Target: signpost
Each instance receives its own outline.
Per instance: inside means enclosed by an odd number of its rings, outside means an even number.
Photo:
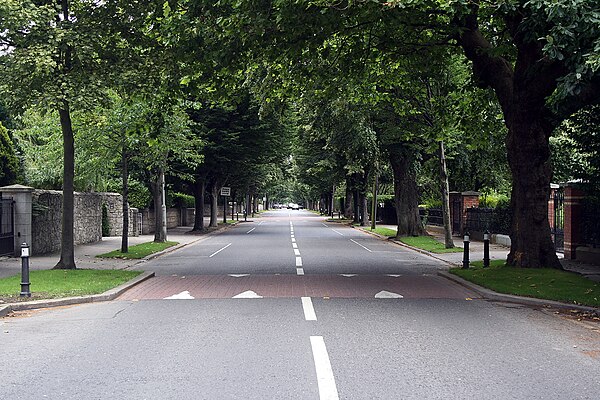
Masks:
[[[229,187],[223,187],[222,186],[220,195],[224,197],[223,205],[224,209],[223,216],[223,223],[226,224],[227,212],[227,199],[231,194],[231,188]]]

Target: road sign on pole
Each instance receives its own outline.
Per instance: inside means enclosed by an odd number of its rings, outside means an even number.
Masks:
[[[231,188],[229,187],[222,187],[221,190],[221,196],[229,197],[231,192]]]

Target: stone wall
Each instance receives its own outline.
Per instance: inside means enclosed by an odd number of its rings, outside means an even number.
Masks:
[[[139,211],[142,215],[142,234],[151,234],[155,232],[155,214],[153,209],[144,209]],[[167,229],[175,228],[182,225],[182,221],[181,210],[177,208],[168,208],[167,211]]]
[[[62,191],[34,190],[32,201],[32,254],[44,254],[58,251],[61,247],[62,215]],[[101,240],[102,235],[101,226],[102,214],[101,210],[102,198],[98,193],[75,193],[74,236],[75,244],[89,243]]]
[[[121,236],[123,232],[123,206],[122,204],[123,198],[121,194],[104,192],[105,193],[98,193],[101,197],[102,204],[106,205],[109,225],[109,232],[108,236]],[[128,236],[138,236],[139,234],[137,230],[137,209],[133,208],[129,208],[129,232]]]

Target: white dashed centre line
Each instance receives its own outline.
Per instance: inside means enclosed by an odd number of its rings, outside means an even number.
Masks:
[[[248,234],[255,230],[256,228],[257,227],[253,228],[246,232]]]
[[[292,243],[294,243],[296,241],[294,237],[291,238]]]
[[[294,249],[294,253],[296,256],[300,256],[300,253],[298,249]]]
[[[368,249],[368,248],[352,239],[349,240],[363,248],[369,252],[372,252],[372,250]]]
[[[298,247],[297,243],[292,243],[292,247],[296,249],[297,247],[298,249]]]
[[[331,365],[325,344],[322,336],[311,336],[310,339],[312,348],[316,371],[318,382],[319,394],[321,400],[338,400],[339,398]]]
[[[315,312],[312,301],[310,297],[303,297],[301,298],[304,312],[305,318],[308,321],[317,321],[316,313]]]
[[[328,224],[322,223],[322,225],[328,228],[330,227],[327,225]]]
[[[303,268],[296,268],[297,275],[304,275],[304,271]]]
[[[301,267],[303,265],[302,262],[302,258],[300,257],[296,257],[296,267]]]
[[[233,244],[231,243],[228,244],[222,248],[218,250],[209,256],[209,258],[211,258],[227,248]]]
[[[340,232],[335,229],[333,229],[331,230],[338,234],[342,236],[346,236],[344,234]]]

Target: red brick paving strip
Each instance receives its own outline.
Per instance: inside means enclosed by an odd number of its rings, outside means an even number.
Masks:
[[[451,299],[478,298],[476,294],[443,278],[435,276],[413,276],[391,277],[383,275],[360,275],[352,277],[345,277],[338,275],[251,275],[243,277],[231,277],[227,275],[194,275],[183,278],[178,276],[159,276],[146,281],[136,286],[119,297],[118,300],[151,299],[162,299],[188,290],[193,298],[230,298],[243,292],[251,290],[264,297],[271,298],[325,297],[336,298],[372,298],[382,290],[400,294],[406,298],[447,298]]]

